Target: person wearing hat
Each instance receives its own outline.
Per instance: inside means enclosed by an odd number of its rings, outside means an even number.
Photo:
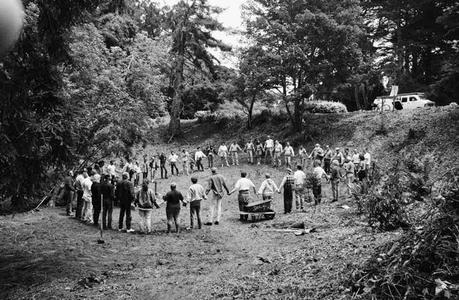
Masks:
[[[271,200],[273,199],[273,195],[278,189],[277,185],[275,183],[271,178],[271,175],[268,173],[266,173],[265,176],[266,179],[263,181],[258,191],[258,195],[262,195],[262,199],[265,200]]]
[[[171,233],[172,225],[175,224],[176,232],[177,234],[180,233],[179,215],[180,213],[180,203],[182,202],[184,207],[187,204],[184,200],[183,196],[176,188],[176,184],[174,181],[170,186],[170,191],[162,199],[167,203],[166,207],[167,225],[167,233]]]
[[[208,185],[206,191],[206,195],[209,195],[210,201],[210,212],[209,221],[204,224],[207,225],[213,225],[211,224],[219,225],[220,221],[222,209],[222,200],[224,193],[224,189],[228,195],[229,194],[229,190],[227,186],[226,181],[223,175],[217,173],[217,170],[214,166],[211,170],[211,176],[208,181]],[[216,219],[213,218],[216,217]]]
[[[129,173],[125,172],[122,175],[122,180],[117,184],[116,191],[116,196],[120,207],[119,222],[119,231],[123,231],[123,220],[126,215],[126,232],[135,232],[131,228],[131,205],[134,199],[134,188],[133,183],[129,180]]]
[[[332,202],[334,202],[338,201],[339,196],[338,191],[339,182],[342,177],[341,175],[339,163],[337,160],[333,160],[331,164],[330,175],[331,188],[332,190],[333,198]]]
[[[207,198],[204,187],[200,184],[198,184],[198,178],[193,176],[191,179],[192,184],[189,188],[187,196],[187,200],[190,204],[190,228],[194,228],[194,216],[196,216],[197,221],[199,230],[202,226],[200,214],[201,202],[202,200],[206,200]]]
[[[278,188],[278,193],[280,193],[280,191],[283,187],[284,208],[284,213],[286,214],[291,213],[292,209],[293,197],[293,192],[295,181],[295,179],[292,174],[292,170],[290,168],[286,168],[287,174],[283,179],[281,183]]]
[[[248,174],[244,171],[241,172],[241,177],[236,183],[234,187],[229,193],[228,195],[232,194],[236,191],[238,191],[238,198],[239,210],[241,211],[245,211],[246,209],[246,205],[249,204],[250,198],[250,190],[254,190],[253,191],[256,196],[257,194],[256,188],[254,184],[250,179],[246,178]],[[249,216],[244,216],[240,215],[241,220],[245,219],[245,221],[248,217]]]

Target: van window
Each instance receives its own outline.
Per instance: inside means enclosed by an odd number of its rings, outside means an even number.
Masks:
[[[415,97],[410,97],[409,100],[412,101],[417,101],[417,98]]]
[[[406,97],[402,97],[402,103],[404,103],[408,101],[408,98]]]

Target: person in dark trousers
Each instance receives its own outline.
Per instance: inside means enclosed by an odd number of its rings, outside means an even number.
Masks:
[[[72,211],[72,204],[73,194],[75,191],[73,180],[73,172],[69,170],[68,176],[65,177],[64,181],[63,194],[63,198],[64,202],[66,205],[66,212],[67,216],[70,216]]]
[[[185,207],[187,202],[184,202],[183,196],[180,192],[176,190],[176,183],[171,183],[170,188],[172,189],[162,198],[167,203],[166,207],[167,225],[167,233],[170,233],[173,223],[175,224],[177,235],[180,231],[179,217],[180,211],[180,203],[182,202]]]
[[[114,187],[112,183],[111,185],[110,179],[111,181],[111,176],[107,174],[108,175],[104,175],[101,186],[100,187],[100,191],[103,198],[103,210],[102,221],[103,229],[112,229],[112,217],[114,197]]]
[[[134,199],[134,187],[132,182],[128,180],[129,174],[125,172],[122,176],[122,180],[118,183],[116,192],[116,196],[119,202],[120,207],[119,224],[119,231],[123,231],[123,221],[125,215],[126,217],[126,232],[135,232],[131,228],[131,204]]]
[[[188,195],[188,201],[190,204],[190,228],[194,228],[194,217],[195,215],[198,223],[198,228],[201,229],[202,225],[200,215],[201,201],[207,199],[206,192],[203,186],[197,183],[198,181],[197,177],[192,177],[191,180],[192,184],[189,188]]]
[[[167,160],[166,156],[164,152],[162,152],[159,157],[160,165],[160,169],[161,179],[165,178],[166,180],[168,177],[168,172],[167,174],[166,164]],[[164,172],[164,178],[163,175],[163,170]]]
[[[101,176],[99,174],[95,174],[93,177],[93,182],[91,186],[91,193],[93,209],[93,222],[94,226],[98,226],[98,223],[101,210],[101,192],[100,190],[101,186],[100,181]]]
[[[287,170],[287,174],[283,179],[278,189],[278,193],[280,193],[280,191],[283,187],[284,191],[283,197],[284,199],[284,213],[286,214],[291,213],[292,209],[293,199],[293,190],[295,182],[295,178],[292,174],[292,170],[288,168]]]

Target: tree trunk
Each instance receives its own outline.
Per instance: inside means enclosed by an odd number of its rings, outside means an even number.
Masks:
[[[173,136],[180,135],[181,131],[180,117],[182,108],[182,102],[183,80],[184,58],[183,54],[179,53],[176,59],[176,63],[174,73],[174,80],[173,84],[174,88],[174,94],[171,107],[170,119],[169,128],[169,132],[173,138]]]
[[[301,102],[301,98],[297,97],[294,100],[294,130],[300,132],[301,132],[302,128],[302,115]]]
[[[357,84],[355,85],[354,86],[354,96],[357,110],[361,110],[361,106],[359,100],[359,92]]]
[[[252,129],[252,124],[253,110],[256,99],[256,95],[253,95],[251,101],[250,105],[248,109],[248,120],[247,127],[248,129]]]

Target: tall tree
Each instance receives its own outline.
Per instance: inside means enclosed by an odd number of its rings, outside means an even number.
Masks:
[[[248,116],[248,121],[247,125],[248,129],[252,129],[253,110],[256,102],[262,98],[266,91],[273,87],[275,80],[271,75],[266,66],[271,65],[271,60],[261,48],[255,47],[250,47],[244,50],[241,55],[238,69],[239,73],[235,74],[227,86],[225,93],[226,98],[233,99],[237,101],[244,109]]]
[[[282,97],[294,129],[301,130],[303,117],[303,109],[304,101],[312,94],[318,92],[332,91],[341,84],[347,81],[352,74],[355,67],[361,64],[362,60],[361,44],[364,36],[363,23],[359,1],[355,0],[310,1],[304,0],[255,0],[252,5],[246,7],[248,16],[246,20],[248,37],[252,39],[255,45],[263,49],[271,56],[272,62],[268,68],[277,81],[276,88]]]
[[[444,76],[444,71],[447,67],[449,58],[457,54],[457,35],[450,34],[457,30],[457,22],[443,23],[449,16],[454,15],[453,19],[457,19],[457,1],[453,0],[436,1],[432,0],[405,0],[401,1],[379,0],[362,0],[367,17],[376,20],[371,23],[373,28],[372,37],[377,42],[381,56],[379,60],[383,69],[390,72],[393,79],[400,87],[400,91],[411,92],[418,90],[428,90],[430,85],[442,80]]]
[[[183,106],[182,101],[182,96],[184,89],[184,70],[187,63],[195,68],[211,75],[215,74],[215,68],[214,63],[218,60],[207,50],[210,48],[217,48],[228,51],[228,47],[212,36],[212,31],[223,30],[222,24],[215,19],[215,15],[221,12],[221,9],[209,5],[206,0],[197,0],[189,1],[181,0],[168,11],[168,22],[169,26],[172,31],[172,45],[171,52],[173,59],[171,79],[173,91],[172,102],[170,112],[171,121],[170,119],[169,130],[171,135],[175,136],[181,133],[180,122],[180,118]]]

